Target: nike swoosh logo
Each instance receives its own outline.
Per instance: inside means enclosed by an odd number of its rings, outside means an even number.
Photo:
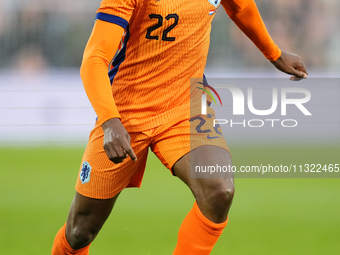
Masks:
[[[220,136],[215,136],[211,137],[208,133],[207,137],[208,139],[212,139],[221,138]]]

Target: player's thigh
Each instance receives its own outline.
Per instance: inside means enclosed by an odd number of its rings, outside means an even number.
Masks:
[[[227,169],[231,169],[232,164],[229,152],[225,149],[217,146],[207,145],[203,145],[192,150],[181,158],[174,164],[173,169],[174,174],[180,178],[192,191],[196,199],[209,197],[217,192],[224,192],[229,191],[233,192],[234,188],[234,177],[233,172]]]
[[[225,169],[231,169],[231,159],[228,146],[219,125],[214,125],[215,116],[212,109],[208,107],[208,115],[198,115],[191,118],[184,118],[174,123],[167,123],[168,127],[163,125],[162,130],[157,133],[151,147],[153,151],[166,167],[181,179],[192,189],[195,195],[204,187],[207,191],[210,187],[231,186],[233,183],[233,173]],[[196,168],[204,169],[215,166],[221,167],[220,173],[209,174],[204,172],[197,175]]]

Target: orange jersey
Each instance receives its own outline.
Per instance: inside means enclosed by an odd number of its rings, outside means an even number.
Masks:
[[[202,78],[206,62],[209,46],[211,23],[221,2],[228,14],[246,35],[251,38],[268,59],[275,60],[280,56],[280,51],[271,39],[264,25],[253,0],[198,0],[194,1],[186,0],[102,0],[95,19],[118,25],[125,29],[119,50],[110,64],[109,71],[112,92],[114,100],[109,98],[107,87],[103,85],[106,81],[102,75],[104,69],[102,64],[108,65],[108,51],[105,45],[106,41],[110,41],[109,37],[118,36],[105,33],[105,25],[101,25],[91,37],[96,37],[101,39],[90,38],[84,57],[82,72],[82,77],[86,91],[94,108],[97,113],[100,125],[109,118],[121,117],[122,122],[128,131],[135,131],[146,130],[156,127],[186,111],[189,113],[190,105],[190,78]],[[199,89],[195,93],[202,93]],[[95,69],[101,74],[96,74]],[[96,54],[99,58],[95,60]],[[101,89],[106,92],[101,93]]]
[[[135,0],[103,0],[95,18],[127,27],[120,51],[112,63],[109,74],[112,85],[113,96],[125,127],[134,126],[133,130],[151,128],[162,124],[165,120],[173,117],[177,114],[189,109],[189,84],[192,77],[202,78],[206,62],[209,46],[209,37],[213,18],[220,1],[212,0],[187,1],[175,0],[153,0],[149,1]]]

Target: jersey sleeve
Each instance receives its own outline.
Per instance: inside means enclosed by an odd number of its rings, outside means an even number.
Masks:
[[[120,42],[124,30],[121,26],[101,21],[95,22],[95,24],[92,32],[85,49],[80,73],[86,93],[98,117],[97,123],[101,125],[108,120],[112,118],[121,118],[115,103],[108,74],[108,66],[116,51]]]
[[[226,11],[228,15],[241,30],[242,30],[244,34],[248,36],[264,55],[268,60],[273,61],[277,60],[281,55],[281,51],[271,38],[259,13],[256,5],[254,0],[222,0],[221,3]]]
[[[127,26],[134,10],[136,6],[138,0],[103,0],[101,3],[96,15],[96,20],[101,20],[119,25],[125,29]]]

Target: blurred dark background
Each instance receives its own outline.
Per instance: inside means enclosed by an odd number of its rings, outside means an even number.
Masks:
[[[51,69],[79,68],[84,48],[94,22],[95,12],[101,1],[85,0],[75,0],[71,1],[63,0],[0,0],[0,69],[13,69],[23,71],[39,71]],[[339,21],[340,9],[340,2],[336,0],[258,0],[256,2],[270,33],[280,48],[302,55],[310,70],[325,71],[336,71],[340,69],[340,25]],[[207,67],[208,70],[220,71],[233,70],[272,70],[266,59],[262,57],[260,52],[256,50],[253,44],[244,36],[227,16],[221,5],[212,25],[211,45]]]

